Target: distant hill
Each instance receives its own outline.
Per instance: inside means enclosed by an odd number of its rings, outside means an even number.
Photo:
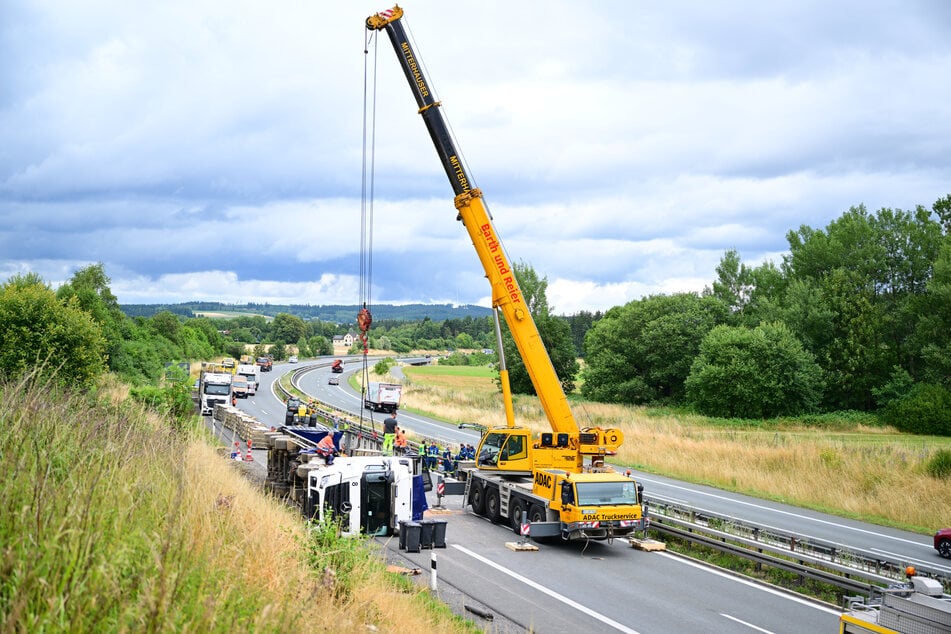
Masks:
[[[217,302],[187,302],[178,304],[124,304],[119,306],[129,317],[150,317],[159,312],[166,311],[187,317],[196,317],[206,314],[223,314],[229,317],[263,315],[271,318],[280,313],[295,315],[305,320],[316,320],[338,324],[353,323],[361,307],[356,305],[287,305],[250,303],[242,305]],[[420,321],[428,317],[431,321],[444,321],[448,319],[461,319],[467,317],[480,318],[492,315],[491,309],[474,305],[430,304],[414,304],[400,305],[378,304],[370,307],[374,320]]]

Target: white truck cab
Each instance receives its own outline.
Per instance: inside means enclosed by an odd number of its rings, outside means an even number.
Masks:
[[[202,415],[209,415],[213,414],[215,404],[230,404],[232,395],[232,382],[233,376],[229,373],[224,373],[204,372],[201,376],[199,386],[199,393],[201,412]]]
[[[307,517],[323,521],[333,518],[342,520],[341,533],[346,536],[367,535],[392,535],[398,532],[400,521],[412,521],[412,501],[413,469],[411,459],[392,456],[337,457],[331,465],[317,466],[309,472],[304,512]]]

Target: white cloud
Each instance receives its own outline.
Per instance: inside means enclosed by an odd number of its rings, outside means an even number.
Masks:
[[[140,278],[127,278],[112,284],[110,289],[118,296],[124,297],[123,303],[175,303],[191,301],[218,301],[226,303],[244,304],[248,302],[282,304],[351,304],[358,290],[358,279],[353,276],[321,275],[319,279],[310,282],[292,283],[267,280],[239,280],[237,275],[230,271],[203,271],[194,273],[163,275],[156,279]],[[321,298],[316,303],[313,298]]]

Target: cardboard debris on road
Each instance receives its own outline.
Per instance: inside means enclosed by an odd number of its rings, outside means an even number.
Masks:
[[[515,551],[539,551],[538,547],[528,542],[506,542],[505,545],[508,549]]]

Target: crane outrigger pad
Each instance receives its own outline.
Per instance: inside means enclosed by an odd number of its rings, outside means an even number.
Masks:
[[[515,551],[537,551],[540,549],[536,546],[528,542],[506,542],[505,545],[508,549]]]

